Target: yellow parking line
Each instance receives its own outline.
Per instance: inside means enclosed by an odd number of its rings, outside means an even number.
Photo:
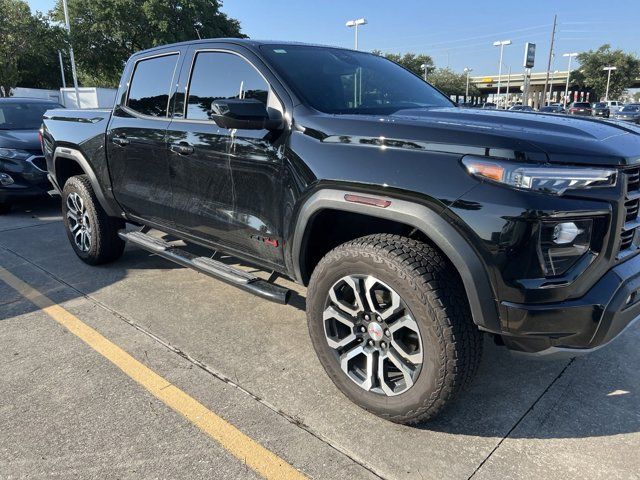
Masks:
[[[156,397],[175,411],[179,413],[215,440],[224,448],[260,475],[268,479],[302,479],[307,478],[285,461],[249,437],[181,390],[176,387],[60,306],[5,269],[0,266],[0,279],[10,286],[112,363]]]

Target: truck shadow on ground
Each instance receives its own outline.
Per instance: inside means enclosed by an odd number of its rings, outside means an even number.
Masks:
[[[550,439],[599,437],[640,432],[640,398],[637,391],[640,386],[640,348],[640,329],[638,325],[604,348],[588,356],[571,361],[538,361],[512,355],[502,347],[495,346],[488,338],[485,344],[485,354],[477,376],[469,388],[463,391],[456,402],[436,420],[405,428],[416,433],[427,431],[477,437]],[[58,303],[64,302],[100,291],[125,279],[131,271],[138,271],[135,282],[171,282],[168,272],[184,268],[134,247],[128,247],[120,260],[112,264],[98,267],[86,266],[75,257],[69,245],[58,212],[58,202],[53,201],[18,213],[22,218],[13,218],[14,229],[0,218],[0,265]],[[10,319],[38,309],[0,280],[0,320]],[[298,312],[305,309],[305,289],[297,286],[289,305],[277,308],[296,310],[294,317],[300,328],[306,330],[305,317]],[[301,375],[323,375],[319,364],[300,365]],[[219,257],[226,263],[238,264],[248,270],[256,267],[229,257]],[[279,335],[276,327],[268,343],[287,342],[286,336]],[[293,287],[289,280],[277,280],[282,284]],[[43,216],[51,220],[34,225]],[[130,286],[132,295],[136,295],[135,284]],[[166,301],[181,301],[178,295]],[[188,343],[179,346],[189,352]],[[185,274],[183,281],[195,278]],[[381,429],[389,423],[380,421]],[[319,403],[316,408],[327,408]],[[259,358],[246,360],[260,362]]]

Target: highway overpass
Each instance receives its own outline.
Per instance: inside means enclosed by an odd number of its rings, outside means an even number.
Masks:
[[[515,101],[515,94],[519,95],[522,93],[524,81],[524,73],[512,73],[511,75],[503,73],[501,79],[501,94],[508,94],[511,101]],[[477,87],[481,93],[483,101],[487,101],[490,95],[497,93],[499,75],[492,75],[470,76],[469,80],[471,84]],[[549,82],[547,91],[552,91],[552,101],[562,102],[562,96],[565,89],[568,73],[568,71],[559,71],[549,74]],[[541,103],[541,95],[545,84],[546,72],[532,72],[530,75],[530,90],[529,103],[537,108]],[[590,89],[580,89],[579,86],[569,83],[569,90],[570,98],[573,99],[577,95],[578,99],[586,98],[587,94],[591,95]],[[637,78],[629,88],[640,88],[640,78]],[[589,98],[590,102],[598,99]]]

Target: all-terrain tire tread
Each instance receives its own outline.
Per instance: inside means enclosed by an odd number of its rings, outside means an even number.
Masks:
[[[396,415],[377,414],[391,421],[399,423],[418,423],[435,417],[448,405],[462,388],[469,384],[476,374],[482,355],[482,336],[472,319],[464,288],[454,266],[433,246],[413,239],[392,234],[373,234],[344,243],[331,251],[319,262],[310,280],[309,296],[316,295],[314,278],[324,275],[327,268],[334,264],[354,255],[369,257],[372,261],[383,264],[392,272],[410,285],[433,318],[439,341],[440,369],[437,373],[437,387],[418,408]]]
[[[85,201],[87,209],[93,212],[96,224],[94,228],[96,232],[95,245],[95,253],[87,258],[80,257],[86,263],[93,265],[99,265],[112,262],[119,258],[122,254],[125,247],[125,243],[118,235],[118,230],[125,228],[125,222],[121,219],[109,217],[104,210],[98,201],[90,181],[87,175],[77,175],[69,178],[65,184],[62,197],[65,202],[70,189],[74,189],[78,190]]]

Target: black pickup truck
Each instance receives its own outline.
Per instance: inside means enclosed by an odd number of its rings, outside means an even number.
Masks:
[[[322,365],[340,390],[362,407],[392,421],[409,423],[434,417],[473,376],[478,366],[485,334],[512,350],[537,355],[576,355],[605,345],[640,316],[640,219],[640,129],[630,124],[541,114],[457,108],[447,97],[415,75],[383,57],[361,52],[313,45],[229,39],[180,43],[137,53],[126,64],[113,110],[52,110],[45,113],[42,137],[51,182],[62,193],[62,208],[70,244],[81,259],[93,266],[118,259],[128,241],[154,253],[274,301],[286,303],[290,292],[275,281],[280,274],[308,286],[306,304],[310,336]],[[273,274],[257,277],[210,256],[197,256],[184,242],[236,257]]]

